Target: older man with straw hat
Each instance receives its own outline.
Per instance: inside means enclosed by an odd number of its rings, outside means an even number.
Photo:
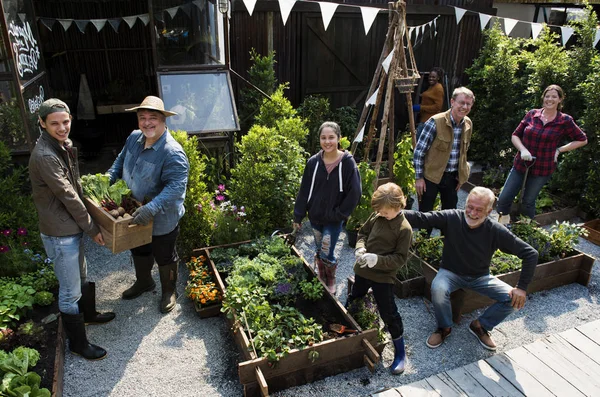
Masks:
[[[176,241],[179,234],[179,221],[184,214],[184,201],[189,169],[189,162],[181,146],[171,135],[166,125],[166,118],[177,113],[165,110],[163,100],[154,96],[147,96],[141,104],[126,111],[136,111],[139,129],[132,132],[119,155],[108,172],[113,183],[121,177],[132,191],[133,197],[145,204],[133,213],[132,223],[146,225],[153,219],[153,237],[151,243],[131,250],[136,276],[136,282],[122,293],[122,299],[133,299],[145,292],[153,290],[156,285],[151,274],[155,260],[158,266],[162,291],[160,306],[161,313],[168,313],[174,308],[177,298],[176,283],[178,271],[179,258],[176,249]]]

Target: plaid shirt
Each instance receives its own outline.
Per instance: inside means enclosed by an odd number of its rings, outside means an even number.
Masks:
[[[415,179],[423,179],[424,160],[425,156],[429,150],[436,136],[436,125],[434,119],[430,118],[424,125],[424,127],[416,146],[414,154]],[[461,134],[463,129],[464,119],[457,125],[454,120],[451,112],[450,117],[452,123],[453,133],[453,138],[454,137],[449,160],[445,170],[445,172],[453,172],[458,170],[458,165],[460,153],[460,146]]]
[[[529,111],[512,135],[519,137],[523,144],[530,152],[533,157],[536,157],[536,161],[529,171],[529,175],[538,176],[547,176],[552,174],[555,170],[557,165],[554,161],[554,157],[556,150],[564,140],[586,141],[587,135],[577,126],[572,117],[559,111],[554,120],[544,125],[542,119],[542,109],[534,109]],[[515,156],[513,167],[518,171],[524,173],[526,170],[526,162],[521,160],[520,151]]]

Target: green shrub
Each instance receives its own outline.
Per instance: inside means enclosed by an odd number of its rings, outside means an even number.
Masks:
[[[318,130],[322,123],[331,119],[330,103],[328,99],[319,95],[309,95],[304,98],[302,104],[298,107],[298,112],[305,121],[308,129],[308,137],[304,146],[305,150],[310,154],[317,153],[320,148],[320,140],[318,134]],[[347,135],[349,132],[343,129],[342,130],[343,135]]]
[[[34,298],[34,303],[40,306],[47,306],[51,305],[54,300],[54,296],[51,292],[45,291],[39,291],[35,293]]]
[[[401,187],[406,197],[416,194],[415,183],[415,171],[413,163],[412,135],[405,133],[396,145],[396,150],[394,153],[394,164],[393,166],[394,182]]]
[[[277,82],[274,69],[275,59],[275,53],[273,50],[264,56],[258,54],[253,47],[250,52],[250,59],[253,64],[248,71],[248,80],[266,94],[271,95],[275,90]],[[254,117],[258,112],[261,105],[265,97],[253,87],[247,86],[241,91],[241,99],[238,103],[238,112],[242,131],[247,131],[254,121]]]
[[[187,257],[193,249],[203,247],[208,245],[213,218],[213,214],[210,210],[210,196],[207,191],[207,187],[203,180],[203,175],[205,170],[207,158],[198,151],[198,140],[196,136],[190,136],[184,131],[171,132],[176,141],[182,146],[189,162],[189,171],[188,180],[184,205],[186,213],[180,221],[180,234],[178,240],[178,247],[183,257]]]
[[[0,328],[9,327],[20,319],[28,310],[32,309],[34,300],[33,296],[36,292],[33,288],[26,286],[22,286],[10,281],[0,282]]]
[[[348,219],[346,225],[346,229],[358,231],[360,228],[369,217],[373,211],[371,207],[371,199],[374,192],[374,182],[376,178],[376,173],[365,160],[357,165],[361,180],[362,192],[360,200],[357,206]]]

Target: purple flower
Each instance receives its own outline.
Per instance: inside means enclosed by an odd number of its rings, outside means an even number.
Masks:
[[[9,251],[10,251],[10,247],[6,246],[0,246],[0,253],[5,253]]]
[[[219,194],[217,194],[216,197],[215,197],[217,201],[224,201],[225,199],[225,197],[223,195]]]
[[[200,203],[199,202],[196,206],[196,208],[198,212],[202,212],[202,204]]]
[[[292,292],[292,288],[290,283],[280,283],[276,286],[275,293],[278,295],[286,295],[291,293]]]
[[[232,212],[235,212],[233,213],[237,212],[237,207],[238,206],[234,205],[232,207]]]
[[[211,209],[214,209],[212,210],[216,209],[216,206],[212,200],[210,203]]]
[[[225,185],[223,184],[219,184],[218,187],[218,191],[220,192],[224,192],[225,190]]]
[[[5,229],[7,230],[3,230],[2,233],[5,236],[10,236],[12,234],[12,230],[10,229]]]
[[[240,209],[241,212],[245,212],[246,210],[245,211],[245,206],[241,206]]]
[[[17,235],[22,236],[28,235],[27,234],[27,229],[25,228],[18,228],[17,233]]]

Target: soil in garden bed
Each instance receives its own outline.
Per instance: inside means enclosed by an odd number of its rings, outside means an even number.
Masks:
[[[340,314],[340,310],[336,307],[333,306],[333,303],[329,302],[324,298],[320,301],[316,302],[305,299],[299,295],[294,306],[306,317],[310,317],[323,326],[323,331],[325,335],[325,339],[333,339],[338,337],[338,335],[330,330],[330,324],[340,324],[349,328],[353,328],[352,324],[348,324]]]

